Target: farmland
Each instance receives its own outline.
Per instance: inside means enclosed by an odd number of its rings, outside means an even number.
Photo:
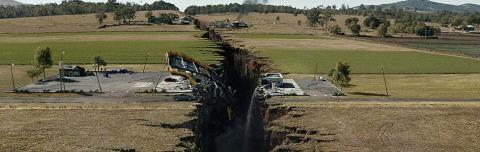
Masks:
[[[367,99],[371,98],[376,99],[407,99],[420,100],[424,99],[437,100],[448,99],[465,100],[480,99],[479,74],[386,74],[385,77],[388,89],[389,95],[387,96],[383,75],[379,74],[353,74],[351,76],[352,80],[348,86],[342,87],[346,99]],[[292,74],[291,77],[298,79],[312,79],[313,74]]]
[[[388,38],[366,37],[362,37],[359,39],[366,40],[376,42],[386,43],[395,45],[399,45],[411,48],[416,48],[424,50],[459,55],[471,57],[476,58],[480,57],[480,34],[471,34],[449,33],[444,33],[436,39],[426,39],[415,37],[400,37]]]
[[[107,103],[103,102],[102,104],[96,103],[54,104],[26,104],[0,103],[0,117],[1,121],[0,134],[1,141],[0,148],[5,151],[116,151],[134,149],[138,151],[179,151],[183,150],[176,145],[180,143],[180,137],[190,136],[191,132],[188,129],[180,127],[167,127],[188,122],[192,118],[185,116],[192,110],[190,104],[186,103]]]
[[[93,32],[116,31],[184,31],[195,31],[192,25],[169,25],[131,26],[118,26],[107,28],[101,29],[97,28],[98,24],[95,18],[95,14],[85,14],[83,15],[61,15],[57,16],[35,17],[16,18],[10,19],[0,19],[0,33],[40,33],[63,32]],[[144,16],[145,11],[140,11],[136,13],[136,21],[145,21],[147,20]],[[105,21],[106,24],[114,24],[112,13],[107,13],[108,18]],[[162,12],[163,13],[180,13],[176,11],[170,11],[164,10],[162,11],[153,11],[154,14],[157,15]]]
[[[312,28],[306,26],[306,16],[300,15],[273,13],[265,14],[251,13],[242,19],[252,24],[249,28],[225,32],[243,47],[255,50],[256,55],[269,58],[274,68],[288,77],[311,80],[313,73],[326,73],[340,61],[350,63],[352,72],[350,85],[342,88],[346,96],[335,98],[328,96],[317,98],[311,96],[285,97],[286,102],[280,103],[275,98],[267,99],[267,104],[289,107],[289,113],[264,127],[285,134],[292,130],[284,148],[307,151],[412,151],[474,151],[480,148],[477,142],[480,122],[478,120],[480,105],[473,101],[480,99],[480,61],[472,58],[428,52],[422,40],[410,41],[406,38],[377,40],[372,37],[353,38],[327,35],[322,27]],[[192,118],[193,102],[171,102],[173,97],[140,93],[106,92],[98,94],[79,95],[65,94],[18,94],[0,93],[0,119],[6,121],[0,121],[0,148],[9,151],[122,151],[134,149],[140,151],[179,151],[186,150],[179,146],[184,137],[191,137]],[[164,71],[165,51],[178,51],[208,63],[215,63],[218,58],[212,51],[218,49],[216,43],[198,37],[203,34],[189,25],[120,26],[99,30],[93,14],[82,15],[39,17],[0,20],[0,92],[11,89],[10,63],[15,63],[13,73],[17,87],[33,82],[25,73],[30,70],[35,48],[48,45],[53,51],[54,66],[47,70],[47,76],[57,74],[57,63],[63,51],[66,64],[76,64],[91,70],[93,56],[100,56],[106,60],[108,69],[124,67],[137,72],[141,72],[148,52],[146,72]],[[432,40],[429,46],[434,49],[438,48],[463,55],[470,52],[474,56],[478,46],[474,37],[464,42],[447,43]],[[198,15],[200,19],[212,20],[236,19],[238,14],[220,14]],[[334,16],[338,21],[332,21],[330,25],[339,24],[345,30],[344,20],[351,16]],[[383,66],[390,96],[386,97],[384,79],[381,74]],[[143,12],[137,12],[138,20],[145,20]],[[106,24],[114,23],[110,13]],[[306,138],[299,142],[298,137],[305,134]],[[274,24],[276,16],[280,16],[280,21]],[[289,98],[297,102],[288,102]],[[98,84],[106,82],[97,80]]]
[[[391,75],[386,75],[387,84],[390,97],[395,98],[405,98],[428,99],[476,99],[480,98],[480,88],[478,85],[480,82],[478,78],[480,78],[480,74],[393,74]],[[382,75],[352,75],[352,86],[344,88],[344,90],[350,98],[382,97],[386,94]]]
[[[294,73],[315,73],[317,63],[319,72],[323,73],[327,73],[330,69],[334,67],[337,62],[346,62],[350,64],[352,69],[352,73],[367,73],[376,74],[381,73],[381,67],[384,67],[386,73],[409,74],[448,73],[480,73],[480,61],[476,60],[433,54],[419,52],[397,51],[382,52],[368,51],[336,50],[338,51],[308,50],[290,50],[274,49],[272,50],[263,50],[260,54],[270,58],[278,67],[282,71]]]
[[[289,129],[293,130],[287,137],[290,143],[281,147],[294,150],[307,151],[424,151],[475,151],[480,148],[477,142],[480,139],[478,135],[480,122],[478,121],[479,109],[479,103],[470,102],[427,102],[405,103],[363,102],[344,102],[340,103],[330,102],[291,102],[284,105],[288,107],[293,107],[293,110],[285,116],[273,122],[273,126],[270,130],[281,132]]]
[[[381,67],[384,67],[386,73],[406,74],[451,73],[480,73],[480,61],[478,60],[424,52],[417,50],[403,47],[345,39],[319,35],[292,35],[258,34],[251,34],[247,36],[244,34],[234,34],[235,37],[243,44],[254,49],[259,50],[259,55],[267,57],[272,60],[278,69],[285,72],[296,73],[315,73],[315,68],[321,73],[326,73],[338,62],[346,62],[351,64],[353,73],[380,73]]]
[[[30,64],[33,57],[35,48],[42,46],[49,46],[53,51],[53,59],[58,61],[61,52],[65,52],[64,59],[66,63],[73,64],[89,64],[94,56],[103,56],[109,64],[129,64],[144,63],[146,52],[150,53],[149,63],[153,64],[164,63],[164,54],[168,51],[177,51],[187,53],[200,59],[209,61],[214,59],[213,55],[208,51],[215,50],[215,44],[209,41],[193,37],[199,34],[198,32],[141,32],[137,33],[127,32],[104,32],[94,33],[74,33],[73,34],[61,33],[29,34],[2,34],[0,42],[1,47],[0,51],[2,54],[0,64],[8,64],[12,63],[19,64]]]

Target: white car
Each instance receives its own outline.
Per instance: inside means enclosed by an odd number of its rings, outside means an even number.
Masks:
[[[175,93],[179,93],[192,92],[192,87],[189,80],[186,78],[182,76],[172,75],[170,75],[165,78],[157,85],[156,89],[160,92]]]

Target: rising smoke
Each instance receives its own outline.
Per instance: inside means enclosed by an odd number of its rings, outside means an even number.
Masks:
[[[243,4],[259,4],[260,2],[260,0],[245,0]],[[263,4],[269,3],[268,2],[268,0],[263,0]]]
[[[246,0],[242,3],[245,4],[241,6],[239,14],[237,17],[237,20],[240,20],[243,16],[247,15],[250,11],[248,7],[244,5],[247,4],[267,4],[269,0]]]

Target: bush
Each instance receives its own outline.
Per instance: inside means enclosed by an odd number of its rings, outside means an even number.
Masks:
[[[353,36],[360,36],[361,26],[358,24],[352,24],[350,27],[350,29],[352,33]]]
[[[330,26],[328,29],[331,34],[340,35],[342,34],[342,28],[341,30],[340,26],[336,25],[334,26]]]
[[[386,24],[381,24],[378,28],[378,36],[382,37],[386,37],[388,34],[388,25]]]
[[[434,37],[432,36],[440,35],[441,31],[439,28],[435,28],[430,26],[423,26],[421,27],[416,29],[416,35],[423,37]]]

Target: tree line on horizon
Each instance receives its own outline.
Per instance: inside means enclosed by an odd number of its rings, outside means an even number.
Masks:
[[[8,6],[0,6],[0,19],[8,18],[31,17],[43,16],[66,15],[87,14],[94,13],[109,12],[113,12],[119,8],[123,8],[127,7],[137,11],[165,10],[180,10],[175,5],[164,1],[156,1],[151,4],[145,4],[141,5],[132,3],[127,3],[125,4],[117,2],[117,0],[109,0],[105,3],[101,3],[85,2],[81,0],[64,0],[59,4],[53,3],[37,5],[30,5]]]
[[[245,4],[231,3],[229,4],[210,5],[202,6],[190,6],[185,9],[184,13],[188,15],[206,14],[221,13],[246,13],[250,12],[265,13],[265,14],[272,13],[282,13],[299,14],[303,11],[302,9],[298,9],[290,6],[274,5],[254,4]]]

